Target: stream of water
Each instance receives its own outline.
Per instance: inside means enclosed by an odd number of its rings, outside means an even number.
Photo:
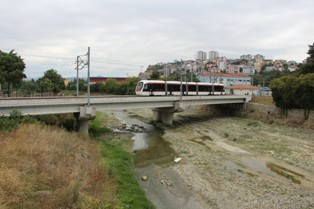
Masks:
[[[136,118],[132,118],[128,116],[127,112],[122,111],[118,111],[114,113],[118,119],[119,118],[121,122],[128,125],[128,126],[136,124],[138,126],[143,128],[138,132],[133,132],[134,136],[132,138],[134,141],[133,146],[133,150],[136,154],[135,155],[135,165],[138,167],[148,166],[154,163],[160,165],[168,165],[173,163],[175,152],[170,146],[170,143],[164,140],[161,136],[164,134],[163,130],[149,124],[143,122]]]

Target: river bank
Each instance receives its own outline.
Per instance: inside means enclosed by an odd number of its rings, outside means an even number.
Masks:
[[[214,116],[209,113],[200,112],[194,108],[175,114],[175,122],[173,127],[164,127],[163,139],[170,143],[170,147],[175,151],[171,158],[183,158],[179,163],[163,164],[151,164],[147,166],[136,168],[136,174],[139,182],[150,200],[159,208],[292,208],[314,208],[314,149],[313,130],[265,123],[258,121],[243,118]],[[129,114],[150,122],[153,113],[149,110],[133,110]],[[147,175],[149,180],[143,181],[139,178],[143,175]]]

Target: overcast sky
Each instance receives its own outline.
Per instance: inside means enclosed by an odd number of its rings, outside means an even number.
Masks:
[[[201,50],[207,52],[213,50],[218,51],[220,56],[225,56],[229,58],[238,58],[244,54],[262,54],[268,59],[281,59],[301,61],[307,57],[308,45],[314,43],[314,0],[308,0],[88,0],[0,0],[0,50],[7,52],[13,49],[23,58],[26,64],[26,76],[31,77],[41,77],[45,71],[52,68],[56,70],[64,77],[76,77],[75,65],[76,57],[87,53],[87,47],[91,48],[91,76],[136,76],[150,64],[180,60],[194,59],[197,51]],[[88,71],[84,69],[79,73],[85,77]]]

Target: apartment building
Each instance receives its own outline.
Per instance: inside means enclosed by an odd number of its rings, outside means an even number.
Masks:
[[[196,54],[196,59],[198,60],[202,60],[202,61],[207,59],[207,55],[206,52],[202,51],[198,51]]]
[[[208,59],[211,60],[215,59],[215,58],[219,57],[219,53],[216,51],[209,51],[208,55]]]
[[[250,76],[243,74],[233,74],[221,73],[209,72],[205,72],[196,77],[201,81],[199,82],[216,83],[222,83],[225,87],[230,86],[242,84],[250,85],[252,80]]]
[[[212,61],[216,63],[218,68],[222,71],[226,71],[227,69],[227,58],[225,57],[217,57],[212,60]]]
[[[234,65],[230,64],[227,66],[227,70],[226,72],[230,74],[239,74],[254,75],[255,73],[255,71],[254,66],[244,65]]]

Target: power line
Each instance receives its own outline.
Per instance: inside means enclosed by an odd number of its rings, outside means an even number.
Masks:
[[[62,60],[66,59],[70,59],[74,60],[74,58],[65,57],[61,57],[49,56],[42,55],[30,54],[23,54],[24,56],[29,57],[38,57],[42,58],[55,59],[64,59]]]
[[[93,62],[98,63],[110,64],[117,65],[122,65],[129,66],[142,67],[143,65],[144,64],[139,64],[127,63],[117,60],[116,60],[117,62],[99,60],[99,58],[93,58]],[[70,60],[73,61],[73,65],[76,62],[74,58],[64,57],[48,56],[44,55],[28,54],[23,54],[24,56],[31,57],[36,57],[52,59],[66,60]]]

